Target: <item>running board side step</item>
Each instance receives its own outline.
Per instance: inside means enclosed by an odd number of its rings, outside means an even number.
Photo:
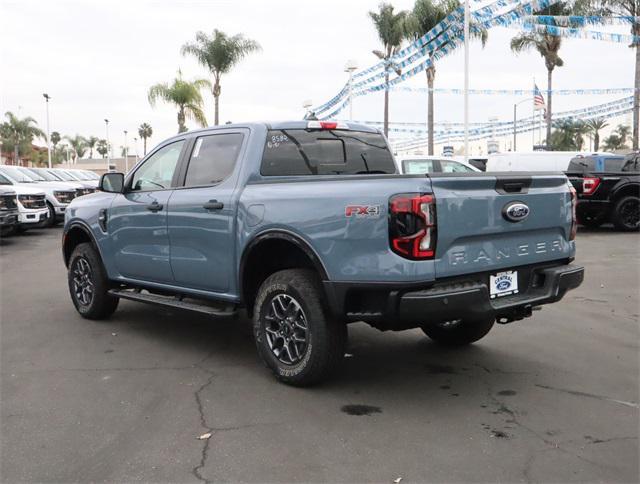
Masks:
[[[112,289],[108,291],[111,296],[151,304],[193,311],[217,317],[228,317],[236,314],[235,305],[230,303],[224,303],[224,305],[216,306],[210,305],[191,298],[187,301],[180,297],[165,296],[141,292],[140,290],[133,289]]]

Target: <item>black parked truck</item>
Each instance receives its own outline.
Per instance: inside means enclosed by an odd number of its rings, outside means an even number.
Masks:
[[[625,156],[595,156],[576,157],[572,159],[566,173],[578,195],[577,218],[580,224],[587,227],[597,227],[610,221],[616,229],[624,231],[636,231],[640,229],[640,152],[633,152]]]

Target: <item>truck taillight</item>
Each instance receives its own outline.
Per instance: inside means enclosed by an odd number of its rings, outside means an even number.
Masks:
[[[583,180],[583,186],[582,195],[592,195],[600,184],[600,178],[594,177],[585,177]]]
[[[576,214],[577,200],[577,194],[575,189],[569,181],[569,188],[571,196],[571,202],[572,220],[569,240],[575,240],[576,235],[577,231],[577,218]]]
[[[392,251],[403,257],[414,260],[434,259],[437,237],[437,231],[435,197],[431,194],[410,193],[394,195],[389,202],[389,238]]]

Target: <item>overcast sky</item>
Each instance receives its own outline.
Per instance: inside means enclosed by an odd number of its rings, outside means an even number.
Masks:
[[[173,80],[179,67],[187,79],[207,76],[207,72],[192,59],[181,57],[179,50],[199,29],[210,33],[215,27],[231,34],[242,33],[260,43],[263,51],[248,57],[222,80],[221,122],[234,121],[300,119],[303,114],[302,102],[310,98],[316,106],[332,97],[345,82],[344,63],[353,57],[362,68],[377,61],[370,51],[380,44],[366,11],[378,8],[378,0],[324,0],[320,2],[295,0],[260,0],[72,1],[0,0],[0,43],[2,80],[0,110],[33,116],[44,130],[45,120],[44,91],[51,95],[50,128],[65,134],[104,137],[104,117],[109,119],[113,146],[123,145],[123,131],[136,132],[140,123],[147,122],[155,129],[152,144],[177,132],[175,108],[161,103],[152,109],[147,102],[147,90],[152,84]],[[554,86],[559,89],[633,87],[633,52],[626,45],[599,41],[567,39],[560,53],[566,64],[554,72]],[[530,89],[534,75],[540,88],[546,88],[546,72],[542,58],[534,52],[517,56],[510,52],[508,43],[518,30],[497,28],[491,30],[485,49],[475,42],[471,50],[471,89]],[[514,96],[472,96],[470,121],[485,121],[494,116],[506,121],[512,117]],[[426,121],[425,95],[409,93],[391,93],[391,119],[397,121]],[[463,88],[463,53],[461,49],[437,63],[436,88]],[[462,96],[436,95],[436,121],[462,122],[463,118]],[[355,99],[354,119],[382,120],[382,93]],[[554,99],[554,112],[615,100],[619,96],[559,96]],[[210,93],[205,93],[207,119],[213,123],[213,100]],[[404,85],[424,87],[427,81],[422,73]],[[397,9],[410,9],[413,0],[393,0]],[[618,26],[612,30],[628,34],[626,27]],[[523,116],[531,111],[529,105],[522,105]]]

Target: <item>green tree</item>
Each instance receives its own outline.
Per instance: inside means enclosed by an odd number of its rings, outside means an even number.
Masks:
[[[631,133],[631,129],[629,126],[623,125],[618,125],[616,129],[616,133],[619,137],[621,141],[623,148],[627,148],[626,143],[628,138]]]
[[[212,93],[214,97],[214,124],[219,125],[219,100],[221,92],[221,75],[227,73],[247,55],[262,48],[256,41],[247,39],[241,34],[230,36],[221,31],[214,29],[212,37],[201,31],[196,33],[196,40],[183,45],[181,49],[182,55],[193,55],[199,63],[208,69],[213,76]]]
[[[603,129],[608,126],[606,119],[602,117],[594,118],[589,120],[585,123],[588,129],[588,132],[593,135],[594,141],[594,151],[598,151],[600,143],[600,137],[599,132]]]
[[[82,158],[87,150],[87,140],[83,137],[77,134],[73,137],[65,136],[65,138],[69,143],[73,151],[73,162],[76,163],[78,158]]]
[[[106,140],[105,139],[101,139],[97,142],[96,147],[96,149],[98,153],[99,154],[104,158],[105,158],[108,152],[108,145]]]
[[[394,69],[399,76],[401,71],[391,63],[390,58],[400,50],[405,33],[405,22],[407,15],[407,11],[401,11],[394,14],[394,8],[391,4],[385,3],[381,3],[377,12],[369,11],[368,14],[374,25],[379,38],[383,45],[383,50],[373,50],[372,53],[384,62],[385,68],[384,115],[384,134],[388,137],[389,107],[389,81],[390,69]]]
[[[143,123],[138,127],[138,132],[139,136],[143,139],[144,154],[146,157],[147,149],[147,139],[151,137],[153,133],[153,130],[151,126],[147,123]]]
[[[31,117],[19,118],[11,112],[6,112],[5,116],[7,120],[0,125],[0,138],[2,142],[2,151],[13,154],[13,162],[18,165],[20,158],[29,156],[32,150],[32,143],[35,138],[41,138],[47,140],[44,132],[38,128],[35,119]]]
[[[86,146],[90,151],[89,158],[93,158],[93,151],[96,146],[96,145],[99,140],[98,138],[94,136],[90,136],[90,137],[86,139]]]
[[[411,40],[419,39],[428,33],[447,16],[462,6],[460,0],[416,0],[413,9],[408,15],[405,22],[405,35]],[[436,72],[434,55],[435,51],[428,54],[432,64],[425,70],[427,79],[428,93],[427,119],[428,139],[428,155],[434,155],[434,95],[433,91]],[[472,24],[471,36],[479,38],[484,46],[488,37],[487,30]],[[450,42],[444,42],[442,46],[446,45]]]
[[[518,35],[512,39],[510,45],[512,50],[517,53],[534,49],[543,57],[547,71],[547,101],[546,124],[546,139],[547,146],[551,146],[552,110],[552,78],[555,67],[560,67],[564,65],[564,61],[559,55],[559,51],[562,44],[562,38],[559,36],[551,35],[544,32],[525,32]],[[546,15],[563,16],[572,14],[573,10],[569,2],[559,2],[535,13],[538,15]]]
[[[161,100],[174,105],[178,108],[177,118],[178,126],[178,132],[188,131],[185,123],[187,119],[191,119],[197,122],[201,126],[206,126],[207,122],[203,110],[203,100],[200,90],[205,87],[211,87],[211,83],[205,79],[197,79],[190,82],[182,79],[181,72],[178,70],[178,77],[174,79],[171,84],[165,83],[160,83],[153,86],[149,89],[148,96],[148,100],[152,107],[156,104],[157,100]]]
[[[553,131],[548,145],[548,149],[556,151],[580,151],[584,143],[584,135],[589,131],[586,125],[582,120],[564,119],[554,123],[555,130]]]

